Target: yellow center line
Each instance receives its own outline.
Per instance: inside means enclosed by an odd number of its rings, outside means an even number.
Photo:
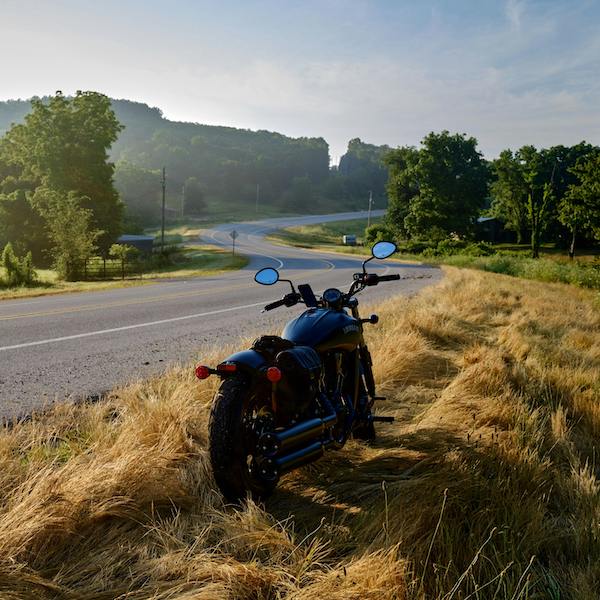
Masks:
[[[218,288],[161,295],[147,298],[88,305],[60,308],[43,311],[16,314],[4,316],[0,316],[0,321],[4,321],[28,318],[32,318],[58,315],[102,309],[151,303],[194,296],[200,296],[222,292],[227,292],[247,288],[249,283],[234,285]],[[299,278],[307,273],[313,272],[313,269],[296,274],[295,277]]]
[[[0,317],[0,321],[55,315],[109,308],[150,303],[193,296],[200,296],[217,292],[225,292],[248,287],[244,284],[242,285],[230,286],[206,290],[191,291],[173,294],[168,294],[141,299],[130,300],[80,306],[60,308],[44,311],[14,314]]]

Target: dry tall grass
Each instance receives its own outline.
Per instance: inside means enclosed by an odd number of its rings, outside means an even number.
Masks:
[[[394,300],[378,307],[382,324],[369,332],[381,392],[389,396],[380,412],[397,415],[397,423],[380,427],[380,439],[371,447],[352,441],[344,450],[286,477],[274,498],[263,509],[252,504],[240,511],[224,507],[212,481],[205,452],[208,406],[217,381],[196,383],[189,368],[115,392],[106,402],[87,406],[65,406],[0,433],[0,598],[130,598],[181,599],[201,598],[372,599],[596,598],[600,589],[600,490],[596,448],[600,425],[600,317],[587,292],[560,285],[549,285],[478,272],[449,270],[444,283],[414,298]]]

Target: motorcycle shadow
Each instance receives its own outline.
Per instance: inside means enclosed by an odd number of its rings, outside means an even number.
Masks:
[[[368,446],[362,442],[352,441],[340,452],[332,452],[320,461],[286,476],[276,494],[267,503],[265,508],[279,521],[291,519],[300,538],[312,533],[327,540],[336,550],[348,552],[368,545],[381,534],[382,516],[390,506],[396,511],[412,497],[414,506],[419,504],[419,487],[435,493],[441,499],[444,488],[456,484],[457,478],[456,468],[457,458],[466,464],[475,465],[497,460],[493,455],[494,450],[471,438],[458,435],[441,426],[408,431],[398,434],[393,425],[382,427],[377,442]]]

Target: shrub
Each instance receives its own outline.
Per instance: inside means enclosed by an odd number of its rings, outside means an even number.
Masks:
[[[470,256],[490,256],[495,254],[496,252],[492,244],[485,242],[472,242],[467,244],[462,252],[463,253]]]
[[[410,254],[420,254],[429,249],[436,247],[436,243],[428,240],[409,240],[399,245],[399,251]]]
[[[393,232],[390,228],[385,225],[381,224],[373,224],[366,228],[365,233],[365,244],[371,244],[380,241],[393,241],[395,237]]]
[[[35,282],[37,275],[33,266],[31,251],[21,258],[17,257],[10,242],[5,247],[2,253],[2,266],[4,267],[6,275],[6,282],[9,287],[15,287],[19,286],[30,285]]]
[[[110,256],[121,261],[121,269],[122,279],[126,278],[125,277],[125,266],[127,261],[131,261],[139,256],[139,250],[135,247],[129,245],[123,244],[114,244],[110,247],[109,254]]]

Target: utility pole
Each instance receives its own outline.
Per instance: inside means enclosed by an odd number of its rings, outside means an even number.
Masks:
[[[164,246],[165,224],[165,202],[166,180],[166,170],[163,166],[162,173],[162,177],[161,181],[162,189],[162,213],[161,236],[161,253],[164,254]]]
[[[368,223],[367,227],[371,226],[370,225],[371,217],[372,203],[373,205],[372,191],[370,191],[369,193],[369,197],[368,216]]]
[[[184,217],[185,203],[185,185],[182,186],[181,201],[181,219],[185,218]]]
[[[256,213],[258,213],[259,195],[260,190],[260,186],[257,182],[256,187],[256,202],[255,209]]]

